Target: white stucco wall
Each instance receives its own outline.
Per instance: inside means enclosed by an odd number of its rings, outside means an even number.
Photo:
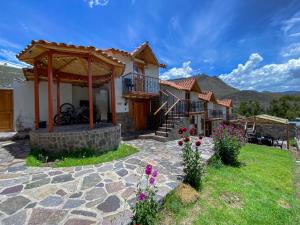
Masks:
[[[34,128],[34,81],[25,81],[23,82],[16,82],[13,84],[14,94],[14,129],[18,129],[19,126],[22,126],[24,128]],[[39,88],[40,120],[44,121],[48,121],[48,89],[47,82],[40,82]],[[67,102],[72,103],[72,84],[62,84],[60,85],[61,89],[60,90],[61,96],[60,100],[62,104]],[[56,104],[57,100],[56,95],[56,85],[54,82],[52,91],[53,95],[53,110],[54,116],[56,113]]]
[[[181,99],[185,99],[185,91],[183,90],[179,90],[175,88],[168,86],[164,85],[160,85],[161,90],[167,90],[169,91],[175,95],[179,98]]]

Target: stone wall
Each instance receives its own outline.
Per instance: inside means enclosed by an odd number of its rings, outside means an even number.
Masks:
[[[180,128],[184,128],[185,127],[189,129],[191,129],[193,125],[190,124],[190,119],[187,117],[181,117],[181,119],[180,117],[174,125],[174,127],[168,134],[168,141],[173,140],[179,139],[178,138],[178,132]]]
[[[95,149],[97,154],[111,150],[115,149],[119,146],[121,139],[121,125],[105,127],[91,130],[74,131],[56,132],[50,133],[46,132],[32,131],[30,133],[30,144],[32,148],[39,148],[43,149],[52,153],[56,153],[62,151],[74,151],[80,148],[90,148]]]
[[[125,112],[121,113],[116,113],[116,120],[117,124],[121,124],[121,130],[122,134],[124,134],[131,131],[134,131],[134,122],[132,118],[130,117],[129,112]]]
[[[285,125],[273,124],[256,124],[256,133],[260,134],[263,136],[271,136],[277,139],[279,138],[282,139],[286,139],[287,134],[286,127]],[[295,125],[290,124],[289,127],[289,136],[290,138],[295,137]]]

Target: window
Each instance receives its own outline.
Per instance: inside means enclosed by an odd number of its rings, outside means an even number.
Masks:
[[[133,72],[139,74],[144,74],[144,65],[143,64],[135,63],[133,65]]]

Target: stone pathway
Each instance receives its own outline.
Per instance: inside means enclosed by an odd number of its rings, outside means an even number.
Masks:
[[[7,225],[15,224],[20,225],[25,224],[36,225],[40,224],[49,225],[57,224],[62,225],[86,225],[95,224],[114,225],[127,224],[130,220],[131,215],[130,206],[136,202],[135,196],[136,186],[142,174],[146,164],[151,163],[158,172],[157,182],[159,189],[157,198],[159,200],[180,183],[182,174],[181,157],[181,150],[177,145],[177,141],[163,143],[152,140],[134,140],[124,142],[140,148],[140,152],[120,160],[98,165],[66,168],[27,168],[22,159],[28,152],[29,148],[26,142],[0,142],[0,163],[1,167],[0,178],[0,224]],[[202,156],[206,160],[212,156],[212,142],[210,138],[205,138],[201,147]]]

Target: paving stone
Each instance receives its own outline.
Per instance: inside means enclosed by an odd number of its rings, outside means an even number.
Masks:
[[[10,167],[8,168],[8,172],[12,172],[23,171],[27,169],[25,165],[21,165],[21,166]]]
[[[66,192],[62,189],[61,189],[57,191],[56,194],[62,196],[64,196],[68,193]]]
[[[127,175],[128,173],[129,172],[125,169],[121,169],[121,170],[115,172],[120,176],[123,177]]]
[[[136,174],[131,174],[125,177],[125,181],[128,183],[137,183],[139,180],[140,178],[141,177]]]
[[[85,199],[90,201],[91,200],[100,199],[104,200],[106,198],[107,194],[105,190],[103,189],[105,188],[94,188],[90,190],[91,191],[86,192],[85,197]]]
[[[51,177],[52,176],[58,175],[63,173],[63,171],[51,171],[48,173]]]
[[[73,194],[68,198],[78,198],[82,196],[83,192],[78,192]]]
[[[53,225],[58,224],[66,217],[67,213],[67,211],[65,210],[49,209],[41,208],[34,208],[32,211],[31,216],[28,222],[28,225],[37,225],[41,224],[46,225]]]
[[[135,194],[136,190],[134,187],[129,187],[127,188],[122,192],[121,196],[126,199],[134,194]]]
[[[97,187],[104,187],[105,186],[104,183],[100,183],[95,186]]]
[[[105,187],[108,193],[112,193],[117,192],[123,189],[124,187],[123,183],[120,181],[119,182],[115,182],[106,184]]]
[[[38,204],[35,202],[33,203],[28,204],[25,208],[27,209],[32,208],[33,208]]]
[[[4,225],[20,225],[25,224],[27,215],[25,210],[21,211],[13,215],[2,220],[1,224]]]
[[[39,187],[47,184],[50,183],[50,178],[43,178],[45,179],[41,179],[28,184],[25,186],[25,189],[30,189]]]
[[[132,170],[136,169],[136,166],[129,164],[125,164],[125,168]]]
[[[174,182],[170,182],[166,184],[173,189],[175,189],[178,185],[180,183]]]
[[[86,175],[88,176],[84,177],[82,185],[82,189],[81,187],[82,190],[87,189],[94,186],[102,180],[100,176],[96,173],[92,173],[94,174]]]
[[[65,206],[64,204],[63,209],[69,209],[78,207],[86,202],[84,200],[70,199],[65,203]]]
[[[120,200],[117,196],[113,195],[114,196],[109,196],[105,201],[97,206],[98,209],[106,213],[115,211],[120,208]]]
[[[10,187],[3,190],[0,194],[5,195],[19,192],[23,189],[23,185],[19,185],[11,187]]]
[[[114,164],[114,167],[117,168],[123,168],[124,167],[123,162],[118,162]]]
[[[71,218],[73,219],[69,219],[64,225],[88,225],[95,224],[95,221],[87,220],[83,219]]]
[[[104,172],[109,171],[113,169],[113,165],[109,164],[102,166],[98,168],[97,169],[98,172]]]
[[[84,170],[81,171],[77,172],[76,172],[74,176],[77,177],[90,173],[93,173],[95,171],[92,169],[88,169]]]
[[[131,216],[132,214],[129,210],[125,210],[125,211],[119,213],[104,217],[102,223],[102,225],[114,225],[129,224],[131,220]]]
[[[63,203],[63,199],[61,197],[55,196],[50,196],[40,202],[39,204],[45,207],[51,207],[58,206]]]
[[[74,180],[74,179],[71,174],[61,174],[63,175],[59,175],[54,177],[53,178],[51,183],[61,183],[70,181]]]
[[[71,213],[71,214],[80,215],[88,217],[96,217],[97,215],[96,213],[88,211],[82,210],[73,210]]]
[[[87,205],[84,205],[88,208],[92,208],[97,205],[103,202],[103,199],[96,199],[98,200],[91,201],[85,204]]]
[[[32,176],[32,181],[40,180],[41,179],[45,178],[49,175],[43,173],[41,174],[36,174]]]
[[[135,165],[139,165],[140,166],[144,164],[140,159],[135,158],[131,158],[127,160],[126,159],[126,163],[127,163]]]
[[[16,196],[11,198],[10,198],[6,200],[0,204],[0,210],[5,213],[10,215],[14,213],[25,206],[26,205],[30,202],[30,200],[22,196]]]

